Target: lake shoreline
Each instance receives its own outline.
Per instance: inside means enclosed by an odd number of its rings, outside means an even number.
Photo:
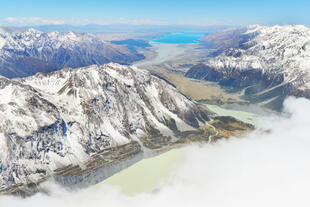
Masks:
[[[185,144],[181,145],[177,145],[173,147],[160,152],[152,156],[141,160],[129,167],[113,175],[98,185],[106,184],[119,187],[124,194],[131,196],[133,196],[139,193],[150,193],[156,190],[171,174],[175,168],[171,167],[171,165],[176,166],[184,161],[186,155],[185,153],[186,147],[190,146],[190,144]],[[205,104],[211,111],[215,113],[219,116],[232,116],[235,118],[240,118],[250,124],[255,124],[258,120],[259,117],[257,115],[247,112],[232,110],[224,109],[218,106],[211,105]],[[160,161],[165,162],[165,160],[169,160],[169,165],[162,164]],[[164,173],[156,173],[156,169],[160,168]],[[147,175],[148,180],[142,181],[140,180]],[[164,176],[159,178],[159,175]],[[240,113],[238,117],[239,111]],[[154,169],[155,173],[153,171]]]

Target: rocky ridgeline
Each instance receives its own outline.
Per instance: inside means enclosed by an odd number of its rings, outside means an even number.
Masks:
[[[310,30],[308,27],[299,25],[295,26],[271,26],[273,27],[255,25],[244,28],[231,29],[216,33],[201,40],[201,43],[212,50],[204,63],[193,67],[187,72],[186,76],[192,78],[218,82],[223,86],[233,87],[235,89],[244,90],[244,97],[254,103],[260,103],[266,106],[277,110],[281,110],[283,101],[288,95],[300,96],[310,98]]]
[[[115,64],[108,64],[100,66],[95,65],[77,69],[65,69],[47,74],[37,74],[28,78],[16,79],[8,79],[1,76],[0,87],[0,183],[2,190],[7,189],[15,191],[25,184],[31,184],[43,181],[51,176],[75,176],[108,165],[119,163],[135,157],[144,152],[167,149],[171,143],[175,142],[186,133],[198,132],[198,128],[208,120],[208,116],[197,106],[165,81],[150,74],[149,72],[132,67]],[[81,178],[76,176],[75,184]],[[65,180],[58,177],[59,182]]]
[[[0,31],[0,75],[10,78],[21,77],[26,77],[34,74],[38,72],[43,72],[45,73],[58,70],[65,67],[81,67],[96,64],[103,64],[111,62],[114,62],[122,64],[129,64],[135,61],[143,59],[143,55],[131,50],[128,50],[127,48],[104,41],[92,34],[67,32],[63,33],[55,32],[44,33],[34,29],[30,29],[23,31],[7,32],[7,30]]]

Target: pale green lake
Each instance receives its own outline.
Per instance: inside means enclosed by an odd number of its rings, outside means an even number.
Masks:
[[[162,154],[152,157],[144,159],[127,168],[105,180],[103,183],[120,187],[123,193],[129,195],[133,195],[144,192],[151,192],[157,188],[163,182],[167,179],[175,167],[185,159],[184,148],[176,148]]]
[[[144,159],[127,168],[105,180],[102,183],[120,187],[123,193],[127,195],[135,195],[139,193],[146,192],[151,192],[160,186],[160,184],[167,180],[177,165],[182,163],[185,158],[185,148],[177,148],[164,153],[154,157]],[[221,116],[232,116],[242,121],[253,124],[258,120],[259,116],[254,114],[242,111],[225,109],[218,106],[212,105],[206,105],[210,110],[217,114]],[[103,184],[101,183],[96,186]]]
[[[222,108],[216,105],[213,105],[205,104],[208,108],[209,109],[215,113],[220,116],[231,116],[237,119],[246,123],[249,123],[255,125],[259,119],[259,115],[253,113],[242,111],[237,110],[233,110]]]

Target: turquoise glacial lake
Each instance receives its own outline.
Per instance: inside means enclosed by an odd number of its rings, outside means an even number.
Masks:
[[[152,40],[152,42],[158,43],[175,44],[184,44],[197,43],[197,41],[205,35],[207,35],[207,33],[195,33],[187,32],[183,32],[181,33],[174,33],[166,34],[162,37],[157,39]]]

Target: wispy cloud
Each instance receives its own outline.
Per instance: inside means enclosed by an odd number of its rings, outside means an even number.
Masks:
[[[69,24],[76,25],[97,24],[103,25],[116,24],[131,24],[140,25],[144,24],[161,25],[165,25],[169,24],[168,22],[161,20],[162,21],[157,21],[149,19],[134,19],[128,18],[106,19],[85,19],[87,18],[81,19],[76,18],[64,19],[54,19],[38,17],[24,17],[20,18],[12,17],[8,17],[4,19],[4,21],[11,24],[26,25],[52,25]]]
[[[120,24],[145,25],[192,25],[201,26],[224,25],[230,25],[234,24],[230,21],[221,21],[209,20],[191,21],[187,20],[177,21],[169,21],[162,19],[163,20],[158,20],[143,18],[140,19],[136,18],[121,18],[123,17],[117,18],[92,19],[84,18],[72,18],[62,19],[64,18],[55,19],[39,17],[23,17],[19,18],[13,17],[8,17],[3,20],[8,23],[17,25],[21,26],[28,25],[26,26],[33,25],[54,25],[67,24],[76,25],[97,24],[101,25]]]
[[[118,18],[114,19],[73,19],[67,20],[65,21],[71,24],[78,24],[76,23],[83,24],[98,24],[102,25],[113,24],[128,24],[141,25],[145,24],[158,25],[165,25],[170,24],[166,21],[162,20],[141,19],[125,18]]]
[[[60,19],[53,19],[37,17],[26,17],[18,18],[12,17],[8,17],[4,19],[6,22],[13,23],[18,23],[24,25],[43,25],[48,24],[57,25],[64,24],[65,22],[64,20]]]

